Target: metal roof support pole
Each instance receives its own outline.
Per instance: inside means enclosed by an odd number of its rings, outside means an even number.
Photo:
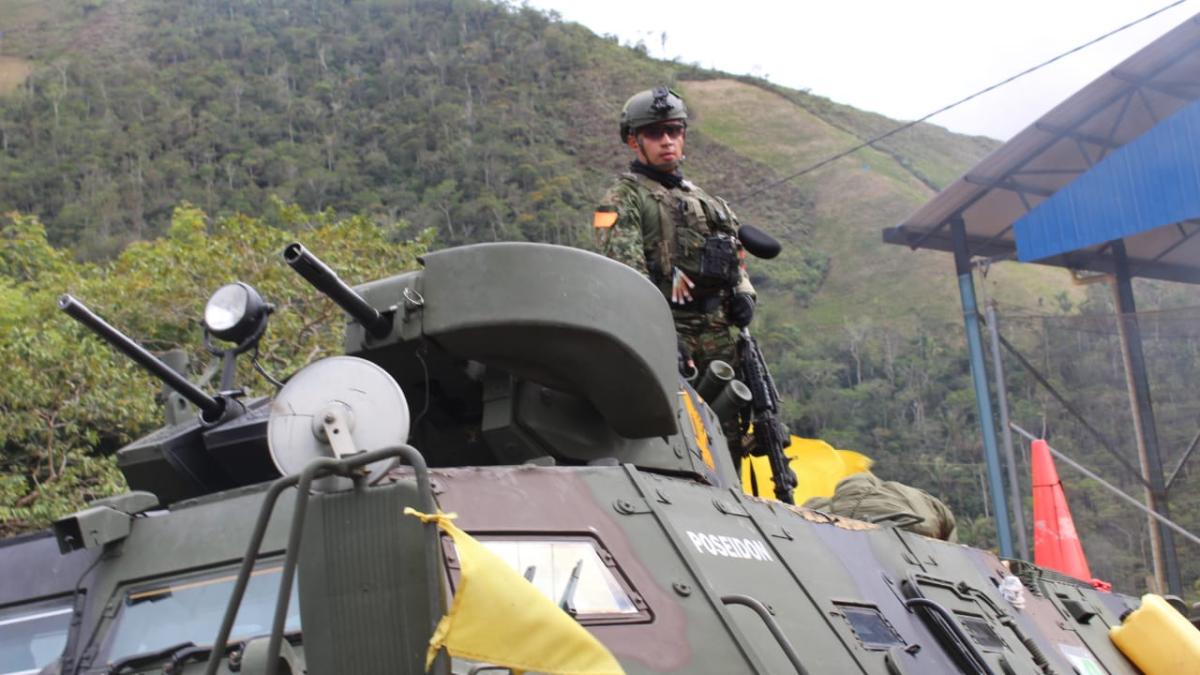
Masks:
[[[1115,264],[1114,293],[1119,314],[1118,330],[1122,345],[1128,391],[1135,430],[1142,473],[1149,486],[1146,490],[1147,507],[1169,519],[1169,512],[1163,474],[1163,468],[1158,446],[1156,427],[1145,364],[1143,349],[1124,240],[1113,241],[1112,250]],[[1182,594],[1181,580],[1172,531],[1151,519],[1150,530],[1155,572],[1159,590],[1178,595]]]
[[[989,332],[999,416],[1011,498],[1013,503],[1014,522],[1017,532],[1017,542],[1022,560],[1032,561],[1028,545],[1021,492],[1010,426],[1005,377],[999,335],[998,321],[994,301],[988,303],[986,310],[987,323]]]
[[[1014,558],[1008,511],[1001,472],[983,352],[977,305],[964,224],[960,217],[951,222],[955,262],[970,358],[970,367],[975,390],[979,421],[982,432],[989,486],[1001,555],[1006,558]]]

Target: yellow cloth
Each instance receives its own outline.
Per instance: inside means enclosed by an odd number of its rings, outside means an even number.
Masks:
[[[869,469],[872,463],[870,458],[858,452],[847,450],[837,450],[827,443],[818,439],[809,439],[791,436],[789,446],[784,450],[790,465],[798,480],[798,484],[794,494],[796,504],[801,504],[813,497],[831,497],[839,481],[843,478]],[[742,462],[741,475],[745,494],[754,494],[750,468],[752,463],[758,486],[758,496],[773,497],[774,491],[769,459],[764,456],[751,458]]]
[[[453,539],[461,567],[461,575],[448,612],[440,621],[430,641],[426,668],[430,667],[437,653],[443,646],[454,656],[503,666],[514,670],[563,675],[623,675],[624,671],[606,647],[500,558],[452,523],[455,514],[424,514],[409,507],[403,512],[436,525]]]

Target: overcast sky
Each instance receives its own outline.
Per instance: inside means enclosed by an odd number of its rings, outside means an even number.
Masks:
[[[530,6],[558,11],[565,20],[579,22],[599,34],[615,34],[625,43],[643,42],[652,56],[753,75],[903,121],[917,118],[1168,5],[1174,0],[922,0],[692,0],[676,2],[649,2],[642,0],[528,0]],[[1200,12],[1200,0],[1187,0],[1155,17],[991,93],[930,120],[955,131],[1007,139],[1092,80],[1167,31]],[[631,83],[631,91],[653,83]]]

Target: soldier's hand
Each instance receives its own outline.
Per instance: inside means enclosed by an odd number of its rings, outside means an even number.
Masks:
[[[738,329],[745,328],[752,322],[756,303],[752,295],[744,293],[737,293],[731,298],[728,313],[729,319]]]
[[[695,377],[697,373],[697,368],[689,350],[683,340],[677,341],[678,369],[681,375],[689,380]]]
[[[692,301],[693,297],[691,291],[694,287],[694,283],[690,279],[680,268],[673,267],[671,299],[672,304],[685,304]]]

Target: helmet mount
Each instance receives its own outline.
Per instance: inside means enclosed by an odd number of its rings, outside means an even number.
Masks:
[[[672,104],[668,98],[671,94],[670,90],[663,86],[659,86],[652,91],[653,101],[651,104],[651,111],[659,115],[664,115],[672,110]]]

